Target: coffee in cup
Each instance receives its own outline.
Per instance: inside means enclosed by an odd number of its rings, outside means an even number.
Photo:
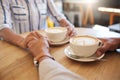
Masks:
[[[74,53],[76,55],[84,57],[88,57],[93,55],[97,50],[99,48],[102,46],[102,42],[98,39],[92,36],[74,36],[76,37],[72,37],[70,40],[70,47]]]
[[[54,42],[58,42],[62,41],[66,38],[67,30],[65,27],[56,27],[52,28],[48,28],[45,30],[46,34],[48,37],[50,41]]]

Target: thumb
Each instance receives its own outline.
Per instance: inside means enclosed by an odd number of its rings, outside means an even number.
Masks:
[[[103,53],[100,48],[96,51],[96,55],[99,56],[103,54]]]

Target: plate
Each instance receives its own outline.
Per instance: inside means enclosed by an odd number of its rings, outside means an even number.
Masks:
[[[64,52],[67,57],[73,60],[84,62],[89,62],[96,61],[101,59],[106,55],[104,54],[103,54],[99,56],[91,55],[93,56],[87,57],[80,57],[79,55],[80,58],[76,58],[73,56],[76,56],[72,50],[71,51],[70,46],[69,46],[65,48]],[[77,57],[78,57],[78,56],[77,56]]]
[[[63,41],[57,42],[50,42],[50,45],[55,45],[53,46],[62,45],[68,43],[70,38],[68,37],[66,37]]]

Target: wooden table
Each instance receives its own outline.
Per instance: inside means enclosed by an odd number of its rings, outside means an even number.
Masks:
[[[50,51],[52,55],[53,55],[56,60],[57,61],[68,69],[78,74],[78,75],[82,75],[84,77],[89,80],[120,80],[120,54],[116,52],[107,52],[109,53],[104,56],[104,59],[106,59],[106,61],[99,61],[86,63],[74,61],[66,57],[64,53],[64,49],[70,44],[64,44],[66,45],[59,46],[55,46],[50,48]],[[32,58],[28,51],[15,46],[4,41],[0,41],[0,80],[38,80],[38,73],[36,68],[33,63]],[[104,31],[100,31],[89,29],[81,28],[77,28],[76,30],[79,35],[91,35],[99,37],[120,37],[120,34],[114,33],[115,32]],[[25,34],[24,35],[25,37]]]

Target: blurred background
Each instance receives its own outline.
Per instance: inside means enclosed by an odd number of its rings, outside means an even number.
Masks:
[[[116,28],[120,30],[120,0],[54,0],[57,7],[60,12],[64,13],[64,14],[71,23],[72,23],[77,27],[87,27],[91,28],[95,26],[95,25],[99,25],[100,28],[100,26],[102,27],[106,27],[108,28],[112,26],[119,26]],[[117,32],[119,32],[118,30]]]

